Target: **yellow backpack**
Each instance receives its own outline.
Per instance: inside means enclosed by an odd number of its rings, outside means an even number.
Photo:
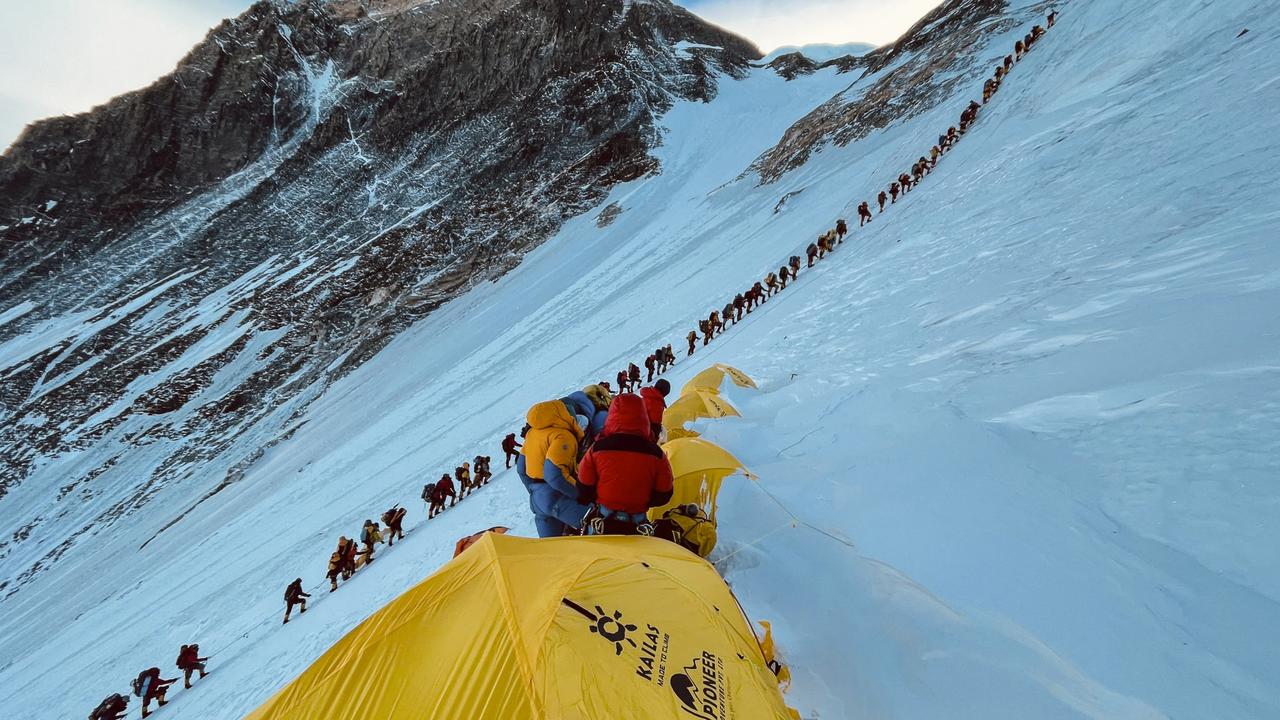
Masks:
[[[699,508],[694,515],[690,515],[685,508],[674,508],[664,513],[663,517],[655,527],[655,535],[669,539],[704,558],[708,557],[715,547],[717,540],[717,526],[704,515]]]

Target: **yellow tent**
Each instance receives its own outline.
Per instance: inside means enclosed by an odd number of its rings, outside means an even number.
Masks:
[[[719,446],[700,438],[688,437],[669,441],[662,446],[672,466],[674,479],[674,488],[671,502],[662,507],[651,509],[649,516],[655,520],[661,518],[665,511],[676,506],[693,503],[702,507],[710,520],[715,521],[716,497],[724,479],[738,471],[749,477],[754,477],[737,458]]]
[[[736,408],[713,392],[694,390],[684,394],[664,411],[663,418],[663,426],[667,433],[667,437],[671,439],[693,437],[697,434],[684,428],[685,423],[698,418],[720,418],[728,416],[741,416]]]
[[[465,552],[360,624],[281,691],[248,716],[248,720],[665,720],[680,718],[712,720],[785,720],[790,717],[757,640],[729,589],[710,564],[670,542],[640,536],[533,539],[487,533]]]
[[[756,384],[748,375],[733,367],[722,364],[715,364],[700,372],[684,385],[681,392],[682,395],[699,390],[718,394],[725,377],[729,377],[737,386],[744,387],[757,388]]]

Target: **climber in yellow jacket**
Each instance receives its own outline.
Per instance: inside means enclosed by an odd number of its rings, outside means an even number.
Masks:
[[[585,430],[596,410],[590,399],[582,391],[561,399],[539,403],[530,408],[527,419],[530,429],[516,464],[517,473],[530,495],[530,508],[540,537],[553,537],[568,534],[581,527],[588,506],[577,501],[576,472],[579,448],[585,438]]]

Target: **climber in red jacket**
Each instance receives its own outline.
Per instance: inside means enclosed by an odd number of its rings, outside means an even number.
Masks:
[[[643,400],[637,395],[623,394],[614,398],[603,433],[583,458],[578,469],[579,502],[596,505],[597,510],[588,525],[589,534],[652,534],[646,514],[649,508],[663,505],[670,501],[673,490],[673,475],[671,466],[660,447],[651,439],[650,419]]]
[[[652,439],[656,442],[662,442],[663,427],[662,422],[666,406],[665,398],[669,395],[671,388],[670,383],[664,379],[660,379],[651,387],[643,387],[640,392],[650,422]]]

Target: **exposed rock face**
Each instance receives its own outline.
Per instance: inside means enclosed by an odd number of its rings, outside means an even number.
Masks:
[[[215,29],[167,78],[83,115],[49,120],[31,127],[0,160],[0,516],[0,557],[15,593],[24,580],[56,560],[81,534],[96,532],[174,484],[217,470],[219,491],[268,446],[291,432],[299,412],[333,380],[372,355],[401,329],[475,283],[505,273],[568,218],[597,206],[611,185],[659,170],[649,152],[660,140],[655,120],[678,99],[711,99],[720,74],[739,75],[761,54],[752,46],[663,0],[629,3],[618,0],[347,0],[277,3],[263,1]],[[42,557],[13,551],[44,522],[76,514],[75,497],[120,497],[106,513],[75,520],[80,529]],[[708,48],[680,50],[679,41]]]
[[[788,80],[792,80],[801,75],[809,75],[819,70],[834,66],[839,73],[847,73],[859,68],[865,68],[869,63],[866,56],[845,55],[820,62],[814,61],[798,51],[781,55],[767,63],[767,67],[771,68],[780,76]]]
[[[856,58],[840,58],[818,65],[797,54],[780,56],[773,64],[775,70],[788,79],[834,64],[844,73],[862,67],[861,80],[883,72],[869,89],[837,95],[791,127],[779,143],[752,166],[764,182],[772,182],[806,162],[810,154],[830,142],[843,146],[897,120],[915,116],[962,85],[970,85],[991,69],[971,61],[973,52],[984,45],[978,41],[985,34],[1004,30],[1018,22],[1043,15],[1042,8],[1029,8],[1016,18],[1007,13],[1007,0],[951,0],[934,9],[896,42]]]

